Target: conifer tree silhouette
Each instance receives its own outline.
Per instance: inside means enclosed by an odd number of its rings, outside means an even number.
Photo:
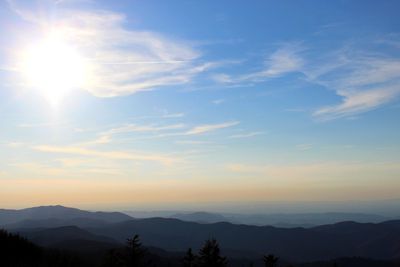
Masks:
[[[220,254],[220,250],[218,242],[214,239],[208,239],[204,244],[202,248],[200,249],[199,254],[199,267],[223,267],[227,266],[227,262],[226,257],[222,257]]]
[[[126,266],[133,267],[140,267],[142,263],[144,255],[144,250],[140,241],[139,235],[135,235],[132,239],[127,239],[127,245],[126,250],[127,248],[126,262]]]
[[[263,262],[264,260],[265,267],[276,267],[277,265],[277,261],[278,263],[279,258],[274,256],[273,254],[269,254],[269,255],[263,257]]]
[[[122,260],[121,254],[116,251],[115,249],[111,249],[106,255],[103,260],[103,262],[102,267],[124,267],[124,263]]]
[[[189,248],[186,253],[183,259],[183,266],[186,267],[194,267],[195,265],[196,255],[194,255],[191,248]]]

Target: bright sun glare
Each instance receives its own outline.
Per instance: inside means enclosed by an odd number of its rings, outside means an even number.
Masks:
[[[73,90],[83,86],[86,76],[85,78],[86,67],[83,59],[74,48],[61,40],[54,38],[49,38],[45,40],[27,50],[27,52],[24,64],[24,73],[27,77],[30,86],[41,93],[49,102],[52,106],[57,106],[63,97]]]

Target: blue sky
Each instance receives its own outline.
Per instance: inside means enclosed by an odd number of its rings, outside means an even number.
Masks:
[[[389,199],[398,197],[400,165],[399,121],[400,109],[400,23],[397,12],[400,7],[398,1],[255,1],[249,3],[226,1],[9,1],[0,2],[0,85],[0,193],[1,202],[10,207],[55,203],[95,207],[108,206],[151,205],[235,201],[320,201]],[[23,56],[35,50],[33,64]],[[72,75],[83,72],[79,80]],[[80,60],[73,61],[75,51]]]

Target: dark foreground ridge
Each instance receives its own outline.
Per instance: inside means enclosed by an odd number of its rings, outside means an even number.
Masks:
[[[34,244],[26,239],[15,234],[11,234],[3,230],[0,230],[0,266],[9,267],[80,267],[166,267],[182,266],[183,267],[203,267],[254,266],[277,267],[331,267],[335,266],[348,267],[396,267],[400,266],[399,262],[391,261],[383,261],[360,258],[341,258],[328,261],[324,261],[305,263],[290,263],[272,254],[265,255],[259,259],[229,259],[223,256],[217,240],[213,239],[206,240],[197,253],[190,248],[184,253],[169,253],[159,249],[143,247],[138,234],[132,238],[127,240],[125,245],[108,249],[102,248],[98,248],[90,252],[77,249],[53,249],[41,247]]]

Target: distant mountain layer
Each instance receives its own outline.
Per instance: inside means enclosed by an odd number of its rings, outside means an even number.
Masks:
[[[77,209],[73,208],[69,208],[61,206],[44,206],[42,207],[37,207],[18,210],[14,210],[0,209],[0,226],[11,224],[19,223],[25,220],[44,220],[48,219],[55,220],[73,220],[80,219],[88,221],[91,220],[97,221],[97,223],[103,222],[107,223],[111,223],[120,222],[133,219],[133,218],[123,213],[117,212],[91,212]]]
[[[374,214],[350,212],[330,212],[308,213],[257,213],[253,214],[237,213],[222,213],[198,211],[194,212],[188,211],[126,211],[127,214],[137,218],[152,218],[156,217],[180,219],[181,220],[194,222],[205,223],[228,222],[236,224],[242,224],[263,226],[266,225],[289,228],[296,227],[311,227],[319,225],[336,223],[343,221],[352,221],[364,223],[371,222],[376,223],[396,219],[400,219],[400,217],[396,216],[391,217]]]
[[[216,213],[200,212],[196,212],[192,213],[178,213],[171,216],[171,218],[179,219],[179,220],[195,222],[204,223],[228,222],[230,222],[230,219],[222,215]]]
[[[361,257],[386,260],[400,259],[400,221],[390,221],[379,223],[366,223],[344,222],[308,228],[281,228],[269,226],[258,226],[240,225],[223,222],[209,224],[190,222],[168,218],[130,219],[126,220],[126,216],[116,213],[120,221],[114,218],[107,220],[103,219],[79,217],[72,218],[70,212],[64,219],[59,206],[56,213],[58,219],[48,219],[53,215],[48,212],[42,212],[45,218],[41,221],[36,212],[36,220],[26,220],[9,224],[6,228],[22,234],[38,244],[52,246],[73,244],[80,243],[76,240],[83,240],[88,244],[95,242],[107,244],[121,244],[134,235],[139,234],[144,245],[164,249],[170,251],[186,251],[189,247],[198,250],[205,240],[212,237],[218,240],[224,253],[232,257],[240,257],[257,258],[266,253],[273,253],[289,261],[305,262],[345,257]],[[78,210],[78,214],[94,214]],[[75,225],[75,227],[59,227],[63,225]],[[64,208],[71,212],[75,209]]]
[[[162,217],[167,217],[174,218],[186,221],[205,223],[226,222],[230,222],[236,224],[259,225],[269,225],[288,228],[295,227],[309,227],[326,224],[330,224],[345,221],[368,222],[381,222],[391,219],[386,217],[372,214],[354,213],[342,213],[338,212],[320,213],[287,214],[223,214],[204,212],[189,212],[185,213],[179,213],[168,216],[159,216]]]

